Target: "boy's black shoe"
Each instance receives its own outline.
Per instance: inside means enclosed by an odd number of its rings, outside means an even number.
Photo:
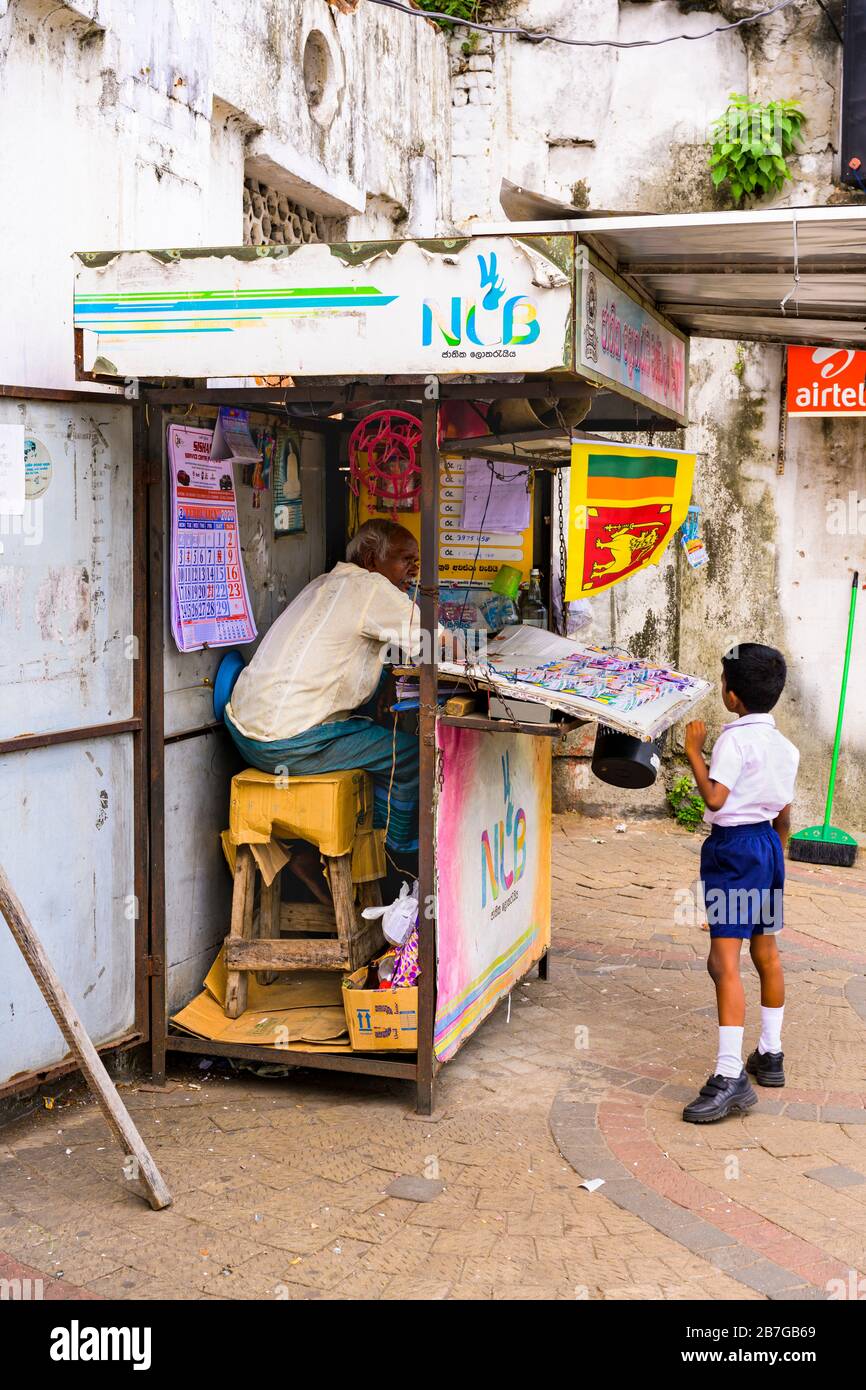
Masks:
[[[717,1074],[710,1077],[696,1098],[683,1111],[683,1120],[690,1123],[710,1123],[724,1118],[731,1113],[745,1112],[757,1103],[758,1098],[749,1081],[745,1069],[738,1078],[730,1078]]]
[[[746,1070],[754,1076],[759,1084],[765,1087],[783,1087],[785,1083],[785,1076],[783,1066],[784,1052],[761,1054],[757,1048],[749,1056],[746,1063]]]

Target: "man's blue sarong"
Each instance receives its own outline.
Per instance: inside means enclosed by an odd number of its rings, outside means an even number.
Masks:
[[[225,724],[237,748],[248,764],[268,773],[300,776],[363,768],[371,774],[374,786],[374,826],[382,830],[387,826],[386,845],[396,853],[406,853],[418,850],[419,739],[400,730],[388,730],[367,717],[355,715],[343,720],[322,724],[286,740],[258,741],[242,735],[226,713]],[[390,786],[390,817],[388,812]],[[392,783],[392,756],[394,763]]]

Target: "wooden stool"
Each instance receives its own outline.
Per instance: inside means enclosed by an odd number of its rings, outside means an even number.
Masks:
[[[230,934],[226,940],[227,982],[224,1013],[230,1018],[238,1018],[247,1008],[248,972],[255,971],[267,975],[299,969],[329,969],[351,972],[368,962],[385,944],[380,921],[366,921],[361,915],[362,907],[381,905],[380,881],[359,884],[357,905],[351,868],[352,854],[325,858],[334,907],[313,903],[281,903],[279,872],[269,886],[263,882],[248,844],[237,846]],[[258,935],[253,937],[254,904],[257,875],[260,880]]]

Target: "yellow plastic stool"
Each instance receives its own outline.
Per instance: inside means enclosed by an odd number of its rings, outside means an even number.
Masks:
[[[314,968],[352,972],[368,961],[385,946],[380,924],[362,919],[360,908],[381,904],[380,880],[386,871],[381,834],[373,831],[373,799],[370,775],[359,769],[302,777],[276,776],[248,768],[232,778],[228,843],[235,849],[234,880],[230,933],[226,940],[227,978],[225,1016],[235,1019],[246,1010],[249,971],[276,972]],[[257,937],[253,936],[254,902],[258,867],[250,846],[267,846],[275,838],[301,838],[317,846],[325,861],[333,904],[281,903],[279,871],[268,885],[261,879]]]

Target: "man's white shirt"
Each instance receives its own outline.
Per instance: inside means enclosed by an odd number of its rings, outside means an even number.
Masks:
[[[340,562],[328,573],[312,581],[270,627],[251,662],[238,677],[227,712],[240,734],[261,742],[289,739],[315,726],[345,718],[373,696],[379,681],[387,649],[397,648],[408,660],[420,649],[420,616],[416,602],[382,575],[349,562]]]

